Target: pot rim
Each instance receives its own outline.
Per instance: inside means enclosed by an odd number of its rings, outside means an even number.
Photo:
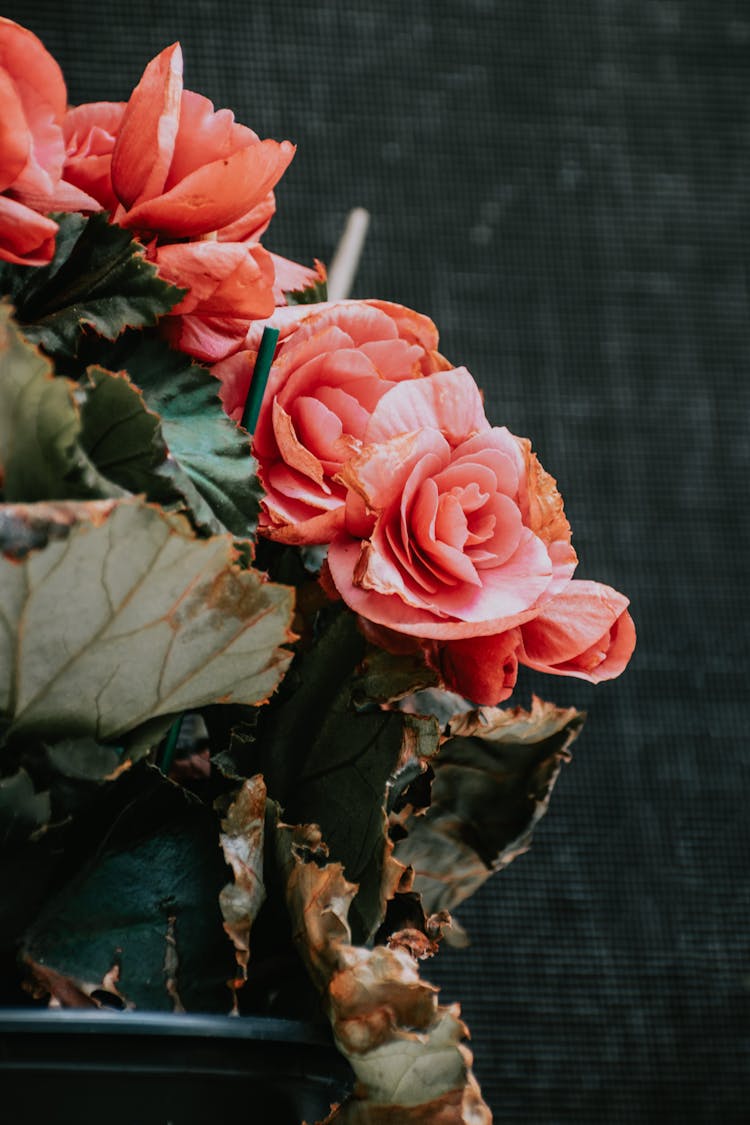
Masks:
[[[196,1013],[137,1011],[87,1010],[67,1008],[0,1008],[0,1033],[29,1034],[67,1034],[71,1032],[96,1035],[104,1032],[125,1037],[140,1036],[197,1037],[201,1038],[291,1043],[334,1047],[333,1037],[328,1024],[269,1016],[239,1016]]]

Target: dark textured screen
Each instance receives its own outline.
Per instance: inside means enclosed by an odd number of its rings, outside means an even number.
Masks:
[[[186,81],[263,135],[295,140],[299,150],[277,193],[279,207],[265,243],[298,260],[329,259],[349,207],[360,204],[372,212],[372,226],[354,295],[394,298],[432,316],[441,329],[442,351],[484,385],[490,419],[532,439],[545,467],[559,480],[581,562],[579,572],[628,592],[639,633],[638,651],[622,680],[593,688],[574,680],[525,676],[518,691],[587,707],[589,722],[529,853],[492,881],[460,912],[473,944],[425,968],[448,1000],[459,999],[473,1036],[477,1074],[498,1121],[520,1125],[653,1125],[750,1121],[750,894],[748,813],[748,641],[750,318],[747,263],[750,166],[750,8],[732,0],[417,0],[369,4],[261,2],[37,0],[3,5],[3,13],[35,29],[63,65],[72,101],[126,98],[150,56],[179,37],[186,53]]]

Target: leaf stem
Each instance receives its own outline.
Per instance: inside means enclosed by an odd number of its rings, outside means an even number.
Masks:
[[[254,433],[267,383],[279,335],[279,329],[266,327],[263,332],[252,375],[249,389],[242,417],[242,425],[250,434]]]

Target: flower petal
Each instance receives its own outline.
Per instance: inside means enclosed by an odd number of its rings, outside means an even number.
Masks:
[[[177,238],[194,238],[216,230],[233,222],[263,200],[283,174],[294,155],[295,147],[287,141],[264,140],[226,157],[200,167],[163,194],[142,194],[129,211],[118,220],[127,229],[154,231]],[[113,159],[113,184],[120,195],[115,176]]]
[[[6,196],[0,196],[0,259],[16,264],[32,266],[44,266],[49,264],[53,258],[58,227],[57,223],[45,216]]]
[[[571,580],[562,593],[546,602],[538,615],[522,627],[522,662],[542,672],[573,676],[595,683],[618,676],[627,665],[635,645],[635,627],[627,610],[628,598],[604,584],[586,580]]]
[[[406,634],[427,639],[444,640],[479,636],[502,632],[530,619],[539,611],[535,603],[503,617],[502,612],[506,606],[519,603],[517,599],[499,599],[493,603],[492,599],[482,607],[497,615],[463,620],[441,616],[427,609],[418,609],[405,603],[401,598],[382,594],[358,586],[351,580],[361,559],[362,543],[343,533],[331,542],[327,558],[331,578],[343,600],[357,613],[373,622]]]
[[[373,412],[365,437],[367,443],[384,441],[396,435],[421,428],[437,430],[443,433],[452,446],[456,446],[474,434],[491,428],[485,416],[480,392],[473,378],[465,368],[433,373],[430,378],[403,382],[392,388],[381,400]]]
[[[130,208],[160,195],[166,182],[173,156],[179,123],[182,88],[183,59],[179,42],[161,51],[147,66],[127,105],[112,156],[112,181],[115,192],[125,207]]]
[[[51,110],[52,118],[57,124],[61,123],[66,110],[67,92],[61,69],[56,61],[33,32],[9,19],[0,16],[0,69],[6,71],[14,83],[28,115],[30,105],[42,103]]]
[[[184,89],[181,94],[178,131],[168,175],[163,190],[169,191],[189,175],[207,164],[228,158],[240,149],[259,143],[259,137],[249,128],[236,122],[232,111],[228,109],[215,110],[212,102],[201,94]]]
[[[0,191],[3,191],[14,183],[26,164],[30,151],[31,137],[23,107],[14,85],[8,74],[0,69]]]
[[[437,456],[439,465],[447,463],[450,452],[448,444],[437,430],[424,429],[410,433],[403,433],[387,441],[366,447],[360,456],[353,458],[342,471],[342,478],[345,484],[359,493],[372,511],[383,511],[399,498],[415,466],[430,452]]]
[[[451,641],[438,645],[435,659],[447,690],[455,692],[478,705],[493,706],[509,698],[516,684],[518,665],[518,650],[521,638],[519,629],[515,628],[501,633]]]
[[[273,267],[268,252],[259,245],[249,246],[242,243],[222,243],[212,240],[199,242],[175,244],[159,247],[156,252],[156,263],[162,278],[190,291],[173,310],[173,315],[199,312],[205,316],[219,316],[235,318],[265,317],[273,310],[272,284],[273,280]]]

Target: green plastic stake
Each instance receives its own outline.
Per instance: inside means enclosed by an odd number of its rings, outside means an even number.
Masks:
[[[279,329],[266,327],[263,332],[242,417],[242,425],[249,433],[253,435],[257,423],[279,335]]]
[[[160,766],[163,773],[168,776],[176,750],[182,724],[184,717],[184,712],[172,724],[168,732]]]

